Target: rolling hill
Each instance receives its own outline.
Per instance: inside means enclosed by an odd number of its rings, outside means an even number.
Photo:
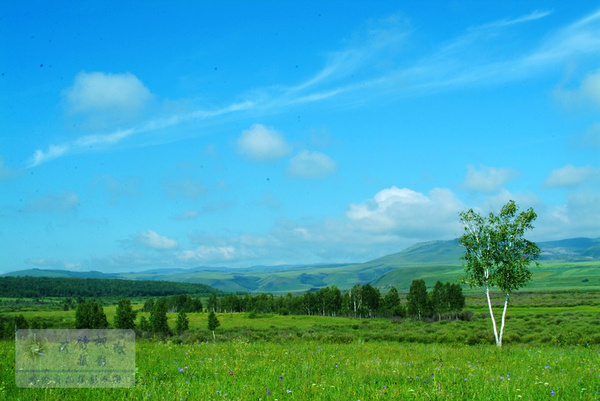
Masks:
[[[417,244],[402,251],[363,263],[333,264],[323,264],[299,266],[255,266],[247,268],[228,268],[200,267],[189,269],[158,269],[136,272],[108,274],[97,272],[70,272],[62,270],[43,270],[37,269],[25,270],[4,274],[8,276],[30,276],[96,278],[115,278],[135,280],[157,280],[205,284],[223,291],[232,292],[263,292],[274,293],[301,292],[321,287],[335,285],[344,290],[358,283],[369,283],[384,290],[394,285],[401,291],[407,291],[412,280],[423,278],[429,286],[438,280],[456,282],[464,272],[461,261],[462,249],[457,239],[445,241],[433,241]],[[579,288],[600,288],[600,239],[574,238],[564,240],[538,243],[543,252],[540,258],[541,267],[533,267],[534,276],[530,289],[543,288],[568,289]]]

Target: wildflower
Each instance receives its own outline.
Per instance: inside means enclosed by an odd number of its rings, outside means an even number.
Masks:
[[[178,367],[179,372],[183,372],[182,373],[184,372],[184,369],[180,367]]]
[[[283,375],[280,375],[279,378],[281,381],[283,379]]]
[[[554,390],[551,390],[550,394],[552,395],[550,396],[554,396],[555,394]]]
[[[288,393],[288,394],[292,392],[292,391],[288,389],[287,388],[286,393]]]
[[[270,390],[267,388],[266,389],[266,394],[269,395],[271,394]]]

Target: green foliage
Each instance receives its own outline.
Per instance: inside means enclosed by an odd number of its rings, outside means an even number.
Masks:
[[[209,316],[208,314],[208,319],[207,323],[208,329],[214,332],[215,329],[220,326],[220,323],[214,312],[210,312]]]
[[[30,325],[22,314],[15,316],[4,316],[0,315],[0,339],[7,339],[11,340],[15,338],[15,334],[16,330],[21,329],[26,329],[30,328]]]
[[[177,316],[176,326],[176,330],[175,328],[176,333],[181,334],[189,329],[189,320],[184,310],[180,310]]]
[[[139,329],[143,332],[151,332],[152,329],[150,324],[148,320],[145,316],[141,316],[140,318]]]
[[[541,250],[536,244],[524,238],[525,231],[533,228],[532,222],[536,219],[537,215],[532,208],[518,214],[518,207],[512,200],[503,206],[498,216],[491,211],[486,219],[471,209],[460,214],[461,221],[464,225],[464,233],[459,240],[465,249],[463,259],[466,263],[465,269],[467,282],[472,286],[485,287],[495,340],[497,346],[502,347],[506,313],[510,294],[528,283],[532,275],[529,265],[539,257]],[[499,333],[497,327],[490,296],[490,288],[496,286],[506,295]]]
[[[143,306],[142,311],[145,312],[151,312],[153,309],[155,300],[153,299],[155,298],[148,298],[150,299],[146,300]]]
[[[150,331],[155,334],[163,336],[167,336],[171,335],[171,331],[168,325],[166,304],[162,298],[156,302],[154,304],[150,317],[149,321],[150,327]]]
[[[116,329],[135,329],[135,321],[137,314],[133,309],[130,300],[124,299],[118,302],[114,319],[114,325]]]
[[[216,294],[214,294],[214,293],[210,295],[207,304],[207,311],[216,312],[218,308],[218,302]]]
[[[498,216],[491,212],[485,218],[471,209],[460,213],[461,221],[464,225],[464,234],[460,237],[459,241],[464,248],[464,254],[462,258],[465,262],[466,281],[472,286],[482,287],[489,287],[498,286],[500,290],[507,294],[524,286],[530,281],[532,273],[527,267],[539,257],[541,251],[535,243],[524,238],[525,232],[533,228],[532,222],[538,217],[532,208],[518,214],[518,207],[512,200],[503,206]]]
[[[421,279],[417,280],[413,280],[411,286],[407,295],[407,307],[409,316],[411,316],[420,320],[427,310],[428,306],[427,291],[425,281]]]
[[[77,307],[75,315],[75,325],[77,329],[104,329],[108,327],[108,322],[102,306],[99,302],[93,300],[89,300],[83,303],[80,303]]]
[[[28,297],[32,298],[39,297],[129,297],[148,296],[166,296],[180,294],[186,294],[207,295],[218,291],[206,285],[190,283],[159,281],[145,281],[114,279],[98,279],[35,277],[0,277],[0,295],[7,297]]]

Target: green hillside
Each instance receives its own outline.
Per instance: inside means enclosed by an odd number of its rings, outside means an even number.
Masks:
[[[293,266],[257,266],[246,268],[227,268],[201,267],[190,269],[158,269],[138,272],[107,274],[96,272],[70,272],[59,270],[46,270],[34,269],[6,274],[13,276],[83,277],[116,278],[135,280],[156,280],[205,284],[223,291],[232,292],[263,292],[279,294],[290,292],[302,292],[321,287],[336,285],[342,290],[351,288],[355,284],[370,283],[385,290],[393,285],[401,291],[407,291],[413,279],[424,279],[430,286],[438,280],[453,282],[458,281],[463,272],[461,257],[463,251],[457,239],[446,241],[433,241],[417,244],[397,253],[363,263]],[[542,249],[541,267],[533,268],[534,278],[531,289],[551,288],[555,289],[600,288],[600,239],[575,238],[556,241],[538,243]]]
[[[50,277],[57,278],[55,277],[74,278],[92,278],[103,279],[120,278],[119,274],[109,274],[96,271],[79,272],[55,269],[41,269],[36,268],[32,269],[22,270],[1,275],[0,276],[25,277],[25,276],[32,277]]]

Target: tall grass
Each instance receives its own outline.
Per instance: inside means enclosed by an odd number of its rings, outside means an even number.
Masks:
[[[460,399],[512,399],[547,400],[552,398],[570,400],[600,398],[599,347],[564,347],[549,346],[537,347],[512,346],[499,350],[493,345],[457,346],[355,341],[349,344],[332,344],[303,339],[295,339],[284,343],[236,341],[188,344],[137,341],[137,385],[130,389],[22,389],[14,387],[14,372],[9,361],[14,360],[14,344],[9,342],[0,343],[0,394],[4,400],[123,400],[127,399],[204,400],[230,399],[237,400],[295,400]]]

